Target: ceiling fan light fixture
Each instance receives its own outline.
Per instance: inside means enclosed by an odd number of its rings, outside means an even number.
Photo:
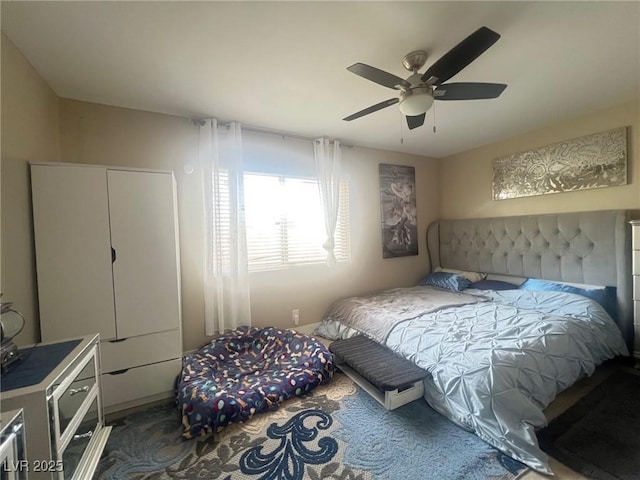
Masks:
[[[409,91],[402,95],[399,104],[399,108],[402,114],[406,116],[414,116],[421,115],[429,110],[433,103],[434,99],[432,94],[428,88],[418,88]]]

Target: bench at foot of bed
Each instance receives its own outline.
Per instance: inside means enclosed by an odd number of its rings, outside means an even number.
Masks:
[[[422,397],[424,392],[423,380],[429,373],[382,345],[375,342],[364,336],[357,336],[349,339],[338,340],[332,343],[329,348],[334,356],[334,361],[341,370],[388,410],[392,410]]]

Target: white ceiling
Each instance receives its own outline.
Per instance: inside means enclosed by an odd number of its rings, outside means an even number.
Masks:
[[[2,2],[1,28],[60,97],[191,117],[215,116],[221,120],[237,120],[246,125],[314,137],[329,136],[348,143],[439,158],[589,112],[640,98],[640,2],[561,2],[185,2]],[[501,40],[450,81],[502,82],[509,85],[499,99],[435,103],[437,133],[433,134],[433,108],[424,126],[408,132],[396,105],[349,123],[341,118],[396,95],[394,91],[368,81],[347,71],[346,67],[360,61],[405,78],[409,75],[400,62],[407,52],[422,48],[429,52],[428,66],[483,24],[501,34]]]

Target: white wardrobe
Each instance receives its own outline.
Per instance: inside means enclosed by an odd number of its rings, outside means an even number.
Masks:
[[[105,410],[110,412],[160,398],[173,392],[175,378],[180,373],[182,350],[181,311],[175,182],[172,172],[64,164],[31,163],[31,179],[41,337],[43,342],[99,333],[101,340],[101,362]]]

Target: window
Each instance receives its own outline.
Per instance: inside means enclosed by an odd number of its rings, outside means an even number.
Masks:
[[[317,180],[269,175],[244,173],[245,212],[249,268],[250,272],[279,269],[297,265],[324,263],[326,259],[326,251],[321,247],[326,239],[323,213],[320,200]],[[336,228],[334,253],[338,261],[348,261],[350,257],[349,212],[349,191],[347,181],[342,181],[340,188],[340,203],[338,223]]]
[[[231,254],[232,250],[231,225],[231,208],[229,176],[229,172],[223,168],[219,170],[217,182],[215,176],[212,177],[213,205],[213,211],[219,210],[219,222],[214,224],[214,235],[213,233],[214,242],[218,242],[217,248],[213,249],[221,255],[221,266],[223,274],[228,275],[230,270]],[[216,182],[220,188],[216,190]]]

